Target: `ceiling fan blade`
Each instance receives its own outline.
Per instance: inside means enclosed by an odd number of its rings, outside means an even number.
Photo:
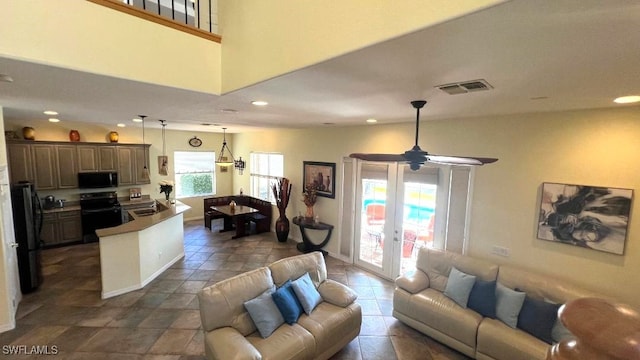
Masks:
[[[375,154],[355,153],[351,153],[349,157],[367,161],[388,162],[397,162],[408,161],[403,154]]]
[[[429,154],[427,157],[427,161],[433,163],[448,165],[481,165],[495,162],[499,159],[493,158],[471,157],[456,156],[436,155]]]

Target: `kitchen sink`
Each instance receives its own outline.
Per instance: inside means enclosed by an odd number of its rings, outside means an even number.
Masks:
[[[133,211],[136,215],[141,216],[150,216],[155,214],[158,212],[154,209],[141,209],[139,210],[135,210]]]

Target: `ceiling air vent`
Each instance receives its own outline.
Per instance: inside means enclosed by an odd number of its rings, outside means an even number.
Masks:
[[[478,91],[489,90],[493,88],[486,80],[482,79],[467,81],[436,86],[436,87],[445,92],[451,95],[461,94]]]

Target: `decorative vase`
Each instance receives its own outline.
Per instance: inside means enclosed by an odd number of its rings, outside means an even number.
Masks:
[[[23,127],[22,132],[23,130],[23,138],[26,140],[35,140],[35,129],[31,127]]]
[[[71,142],[79,142],[80,140],[80,135],[78,131],[79,130],[70,130],[69,134],[69,138]]]
[[[117,132],[113,131],[110,131],[108,135],[110,142],[115,143],[117,143],[119,138],[119,134]]]
[[[314,219],[314,211],[313,206],[307,206],[305,217],[305,219],[309,221],[313,221]]]
[[[275,225],[275,229],[278,241],[281,242],[286,242],[288,238],[288,236],[290,229],[290,224],[289,220],[285,215],[283,212],[279,215],[281,216],[276,220]]]

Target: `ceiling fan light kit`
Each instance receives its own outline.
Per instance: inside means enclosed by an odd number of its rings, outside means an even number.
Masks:
[[[445,155],[434,155],[422,150],[418,145],[419,133],[419,127],[420,109],[424,107],[427,101],[423,100],[415,100],[410,102],[416,110],[415,143],[413,147],[402,154],[380,154],[352,153],[349,157],[367,161],[380,162],[404,162],[410,164],[410,169],[416,171],[427,162],[444,165],[469,166],[479,166],[490,163],[496,162],[498,158],[472,157],[468,157]]]

